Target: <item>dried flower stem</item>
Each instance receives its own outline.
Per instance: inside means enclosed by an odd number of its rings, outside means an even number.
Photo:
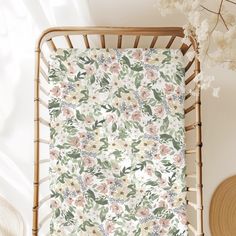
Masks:
[[[236,2],[229,0],[225,0],[228,2],[236,5]]]

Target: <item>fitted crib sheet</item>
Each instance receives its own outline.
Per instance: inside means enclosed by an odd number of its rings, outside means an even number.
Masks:
[[[50,228],[51,235],[90,236],[132,236],[187,235],[186,216],[186,195],[184,145],[184,79],[183,56],[179,50],[167,49],[139,49],[58,49],[51,57],[49,73],[50,93],[49,109],[50,117],[50,178],[51,202],[52,214]]]

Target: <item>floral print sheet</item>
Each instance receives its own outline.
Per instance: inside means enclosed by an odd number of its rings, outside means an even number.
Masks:
[[[49,108],[51,123],[50,133],[51,137],[50,148],[51,163],[50,167],[51,185],[50,183],[52,216],[50,227],[51,235],[60,236],[68,235],[73,236],[160,236],[182,236],[187,235],[186,219],[186,195],[184,149],[184,73],[182,55],[178,50],[160,49],[88,49],[84,51],[77,49],[59,49],[52,57],[49,73],[49,81],[51,86]]]

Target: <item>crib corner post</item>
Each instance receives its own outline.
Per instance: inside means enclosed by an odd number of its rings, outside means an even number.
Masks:
[[[36,140],[39,140],[39,134],[40,130],[39,123],[39,117],[40,113],[39,104],[39,83],[40,63],[40,48],[36,48],[35,53],[35,68],[34,89],[34,186],[33,207],[33,215],[32,230],[32,234],[33,236],[37,236],[38,234],[38,210],[39,190],[39,163],[40,145],[38,141]]]
[[[201,85],[199,81],[195,83],[197,83],[196,90],[196,118],[196,123],[199,124],[196,128],[196,178],[196,186],[197,190],[196,194],[197,208],[197,235],[204,235],[203,230],[203,193],[202,172],[202,130],[201,126],[202,122],[201,121]],[[200,74],[200,64],[199,60],[195,57],[195,75],[196,77],[199,72]]]

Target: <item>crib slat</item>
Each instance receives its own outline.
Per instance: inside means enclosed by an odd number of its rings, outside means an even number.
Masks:
[[[201,126],[201,122],[196,122],[192,124],[185,127],[185,131],[189,131],[194,129],[198,126]]]
[[[189,49],[190,47],[191,49],[192,44],[188,45],[184,43],[183,43],[180,49],[183,55],[187,54],[186,53]]]
[[[47,89],[45,89],[40,85],[40,91],[42,91],[47,97],[49,94],[50,93],[45,90]]]
[[[188,77],[185,81],[185,85],[188,85],[195,77],[195,73],[192,74],[192,75]]]
[[[195,209],[196,211],[198,209],[197,205],[194,203],[188,200],[187,201],[187,205],[188,205]]]
[[[190,68],[195,60],[195,58],[192,58],[194,59],[190,61],[185,68],[185,72],[187,72]]]
[[[40,56],[42,60],[47,67],[49,67],[49,64],[45,56],[41,50],[40,55]]]
[[[188,221],[187,225],[189,229],[193,232],[195,236],[197,236],[197,231]]]
[[[196,178],[196,174],[186,174],[185,177],[188,178]]]
[[[50,176],[47,176],[43,178],[38,182],[41,184],[49,180],[50,178]]]
[[[42,164],[50,162],[50,159],[43,159],[38,162],[41,164]]]
[[[89,41],[88,40],[88,36],[87,35],[83,35],[83,37],[86,48],[90,48]]]
[[[185,95],[185,100],[188,100],[192,95],[193,94],[189,93]]]
[[[187,114],[195,109],[196,105],[196,103],[195,103],[189,107],[185,109],[185,114]]]
[[[43,139],[38,139],[34,140],[35,143],[39,142],[38,143],[48,144],[51,143],[47,140]]]
[[[172,36],[169,41],[166,47],[168,50],[170,48],[174,41],[176,37],[177,36]]]
[[[40,230],[45,222],[51,217],[52,213],[50,213],[46,215],[39,223],[39,228],[38,229]]]
[[[150,45],[150,48],[154,48],[155,45],[158,38],[158,36],[154,36]]]
[[[39,202],[39,208],[50,199],[50,195],[45,196],[43,199],[42,198]]]
[[[101,46],[103,48],[105,48],[105,36],[103,35],[100,36]]]
[[[118,35],[118,39],[117,48],[121,48],[122,46],[122,35]]]
[[[132,47],[137,48],[139,43],[140,37],[140,35],[137,35],[135,39],[134,46]]]
[[[40,99],[36,99],[33,101],[39,101],[40,104],[46,108],[48,108],[48,106],[47,102],[43,101],[45,100]]]
[[[73,46],[69,36],[67,35],[65,35],[65,38],[67,43],[69,47],[69,48],[73,48]]]
[[[50,127],[50,123],[44,119],[40,117],[39,119],[36,119],[33,121],[37,122],[35,121],[39,121],[40,124],[41,122],[41,124],[46,126],[49,127]]]
[[[196,152],[196,150],[194,149],[190,149],[188,150],[187,151],[186,149],[185,154],[195,154]]]
[[[197,188],[189,187],[187,187],[187,192],[197,192]]]
[[[56,46],[52,39],[48,39],[50,40],[47,40],[47,44],[50,50],[54,52],[57,50]]]
[[[46,81],[47,83],[48,81],[48,77],[46,73],[42,68],[41,66],[40,69],[40,73]]]

